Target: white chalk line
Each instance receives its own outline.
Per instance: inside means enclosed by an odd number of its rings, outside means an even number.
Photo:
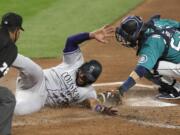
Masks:
[[[124,83],[122,82],[109,82],[107,83],[97,83],[92,85],[95,87],[105,86],[109,86],[120,85]],[[134,85],[137,87],[149,88],[152,89],[157,88],[157,85],[147,85],[139,84]]]
[[[76,118],[71,118],[67,119],[66,117],[66,119],[62,118],[64,119],[54,120],[39,120],[39,122],[25,122],[21,121],[13,123],[13,126],[35,126],[45,124],[43,125],[50,124],[57,124],[64,123],[64,121],[74,122],[79,121],[86,121],[94,119],[98,120],[97,119],[103,118],[103,116],[99,116],[98,118],[98,116],[94,117],[92,115],[92,117]],[[176,125],[165,124],[161,123],[153,122],[144,121],[133,119],[127,120],[129,119],[123,118],[114,117],[115,119],[119,118],[117,119],[125,119],[130,122],[133,123],[142,124],[140,125],[155,127],[172,129],[180,129],[180,126]]]
[[[177,126],[175,125],[166,124],[154,122],[142,121],[134,119],[130,119],[132,120],[126,120],[133,123],[137,123],[142,125],[156,127],[163,128],[176,129],[180,129],[180,127],[178,124]],[[31,126],[45,124],[54,124],[63,122],[65,120],[59,119],[61,120],[39,120],[42,122],[25,122],[21,121],[15,122],[14,121],[13,126]],[[124,82],[112,82],[110,83],[98,83],[93,85],[94,87],[107,86],[120,85]],[[101,118],[103,117],[99,117],[95,116],[97,117],[91,117],[81,118],[77,118],[65,119],[68,121],[76,121],[89,120],[94,119]],[[157,87],[156,85],[150,85],[136,84],[135,86],[144,88],[148,88],[153,89]]]
[[[95,117],[91,116],[93,117],[86,117],[82,118],[84,117],[79,118],[73,117],[75,118],[70,117],[72,118],[64,118],[53,120],[47,119],[49,120],[45,119],[41,119],[36,122],[28,121],[29,122],[25,121],[18,121],[13,123],[13,126],[33,126],[40,125],[45,124],[43,125],[50,124],[57,124],[64,123],[64,121],[68,122],[69,120],[69,122],[82,121],[89,120],[97,118]]]
[[[142,125],[156,127],[162,128],[175,129],[180,129],[180,126],[176,125],[178,126],[174,125],[166,124],[154,122],[150,122],[146,121],[145,123],[145,121],[135,120],[128,120],[133,123],[137,123]]]
[[[152,97],[137,97],[135,98],[130,98],[126,99],[125,104],[129,106],[135,106],[150,107],[164,107],[177,106],[177,104],[169,103],[153,99]]]
[[[173,125],[154,122],[148,122],[137,120],[129,120],[130,122],[137,123],[143,125],[156,127],[165,128],[180,129],[180,126],[177,126]],[[151,104],[156,103],[155,107],[171,106],[175,106],[178,104],[167,103],[160,101],[154,101],[152,100],[148,97],[147,97],[149,102],[151,103],[147,105],[150,107],[153,107],[153,105]],[[111,82],[109,83],[99,83],[92,85],[95,87],[105,86],[109,86],[120,85],[124,83],[122,82]],[[147,88],[152,89],[156,89],[159,87],[156,85],[150,85],[136,84],[135,87]],[[142,102],[140,102],[136,104],[135,103],[135,101],[133,101],[134,105],[133,103],[132,106],[146,106],[145,103],[145,101],[141,103]],[[144,101],[141,99],[142,100],[137,99],[136,100],[137,101]],[[135,98],[133,99],[128,99],[131,100],[135,100],[135,99]]]
[[[160,107],[173,106],[177,106],[177,104],[169,103],[161,101],[155,100],[153,98],[147,97],[139,98],[141,97],[137,97],[133,98],[130,98],[126,101],[127,105],[132,106],[139,106],[154,107]],[[124,83],[122,82],[112,82],[108,83],[99,83],[92,85],[95,87],[109,86],[120,85]],[[152,89],[156,89],[159,87],[156,85],[150,85],[136,84],[135,87],[146,88],[150,89],[154,90]],[[132,101],[133,99],[133,103]]]

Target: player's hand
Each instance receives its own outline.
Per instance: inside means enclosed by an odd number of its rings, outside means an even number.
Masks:
[[[114,27],[109,25],[105,25],[105,26],[99,29],[92,32],[90,32],[90,38],[92,38],[93,40],[93,38],[102,43],[108,43],[108,42],[107,38],[110,37],[111,37],[115,36],[114,31],[115,33],[115,28]]]
[[[122,98],[124,94],[124,91],[122,87],[123,86],[119,86],[117,89],[116,93],[118,93]]]
[[[101,112],[104,114],[112,116],[117,115],[118,111],[118,110],[112,107],[108,107],[104,106],[104,110]]]
[[[101,112],[100,113],[112,116],[113,115],[117,115],[118,110],[112,107],[113,106],[109,107],[108,107],[104,105],[97,104],[95,108],[96,113],[97,112]]]

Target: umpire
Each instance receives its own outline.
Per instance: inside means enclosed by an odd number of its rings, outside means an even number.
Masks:
[[[2,77],[8,72],[9,68],[12,64],[16,58],[18,53],[17,48],[15,44],[15,43],[18,39],[20,34],[21,29],[23,32],[24,30],[22,27],[22,21],[23,21],[21,16],[15,13],[11,12],[10,12],[3,15],[0,26],[0,78]],[[11,129],[13,114],[16,102],[14,94],[8,89],[8,88],[0,86],[0,135],[10,135],[11,133]]]

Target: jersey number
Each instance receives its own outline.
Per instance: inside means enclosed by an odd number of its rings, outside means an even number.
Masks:
[[[180,42],[179,40],[178,45],[175,45],[175,42],[173,38],[172,37],[170,44],[172,48],[178,51],[180,51]],[[179,38],[180,38],[180,37],[179,36]]]
[[[2,67],[0,67],[0,71],[3,75],[7,74],[7,73],[9,69],[9,68],[6,62],[5,61],[2,65]]]

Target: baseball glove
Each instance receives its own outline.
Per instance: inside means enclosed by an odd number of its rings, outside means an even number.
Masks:
[[[98,92],[97,97],[100,102],[101,103],[105,105],[116,106],[122,104],[121,96],[120,96],[118,91],[105,91],[107,92],[99,93]]]

